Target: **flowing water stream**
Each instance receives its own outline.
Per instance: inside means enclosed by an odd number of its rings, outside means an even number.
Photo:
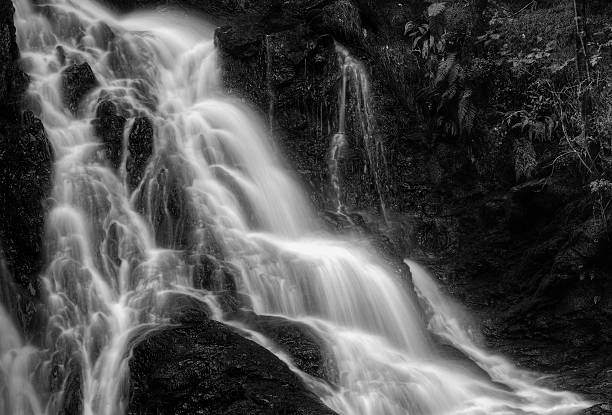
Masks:
[[[67,405],[86,415],[117,415],[127,409],[130,349],[141,334],[164,323],[174,294],[186,294],[213,309],[213,317],[223,321],[224,315],[212,293],[195,288],[189,256],[207,254],[232,264],[238,275],[237,287],[257,314],[275,315],[308,324],[324,341],[338,375],[333,387],[298,371],[287,356],[280,355],[328,405],[339,413],[360,415],[493,414],[572,414],[587,405],[578,396],[567,392],[554,392],[535,385],[535,380],[509,363],[482,350],[457,321],[451,303],[442,296],[424,270],[410,262],[424,314],[400,267],[387,266],[365,243],[332,236],[321,230],[303,193],[271,149],[264,125],[248,110],[223,93],[211,28],[201,21],[168,12],[149,12],[117,17],[90,0],[50,0],[39,14],[26,0],[15,0],[18,39],[24,67],[31,76],[30,99],[36,103],[57,157],[51,210],[47,219],[47,264],[42,278],[49,315],[48,328],[40,349],[25,343],[0,308],[0,413],[12,415],[54,415]],[[126,117],[123,151],[135,117],[148,117],[154,128],[154,150],[140,183],[132,189],[129,185],[126,153],[114,169],[107,160],[92,123],[100,97],[111,98]],[[61,71],[70,64],[89,62],[99,84],[84,100],[76,114],[65,108],[61,87]],[[431,332],[448,340],[480,369],[443,357],[433,342]],[[273,343],[254,332],[253,339],[275,351]]]
[[[387,221],[383,187],[387,179],[387,163],[382,143],[375,134],[375,123],[370,94],[370,82],[366,68],[360,61],[352,56],[347,49],[337,43],[336,46],[341,74],[338,102],[338,132],[332,136],[329,154],[329,169],[332,187],[336,200],[336,211],[341,214],[346,212],[347,208],[344,202],[345,197],[342,182],[346,179],[342,174],[340,166],[348,151],[349,146],[362,149],[366,163],[364,172],[371,176],[378,198],[378,202],[383,218]],[[349,140],[347,136],[347,116],[349,112],[349,105],[354,109],[356,121],[355,136]]]

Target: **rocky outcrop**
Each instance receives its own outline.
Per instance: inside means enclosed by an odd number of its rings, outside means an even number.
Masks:
[[[155,237],[158,246],[173,249],[188,250],[192,245],[195,226],[197,216],[183,183],[189,183],[189,171],[182,165],[182,161],[176,157],[163,154],[154,162],[150,177],[146,177],[145,182],[138,196],[138,203],[140,211],[149,218],[156,231]]]
[[[101,139],[107,159],[115,170],[119,169],[121,165],[123,157],[123,140],[124,128],[127,121],[126,118],[118,114],[117,107],[112,101],[104,100],[98,106],[96,113],[96,118],[93,122],[94,130],[95,134]]]
[[[20,102],[29,82],[29,78],[18,66],[17,61],[19,57],[19,51],[16,42],[16,32],[13,20],[14,9],[11,1],[4,0],[0,2],[0,114],[4,121],[10,121],[17,122],[20,115]]]
[[[80,102],[98,83],[94,73],[88,63],[85,62],[80,64],[74,64],[65,69],[62,73],[62,87],[64,102],[66,106],[73,114],[77,113]]]
[[[44,209],[43,202],[49,193],[51,186],[53,153],[42,123],[29,112],[25,112],[21,123],[0,123],[0,235],[1,247],[16,286],[15,292],[11,296],[14,303],[12,309],[20,313],[19,319],[25,328],[30,326],[36,312],[37,297],[39,289],[38,275],[43,265],[43,249]]]
[[[261,316],[251,313],[242,313],[236,317],[248,327],[262,334],[290,357],[297,368],[310,375],[324,380],[333,384],[337,379],[331,354],[326,348],[323,340],[306,324],[274,316]]]
[[[3,295],[7,308],[13,311],[16,319],[24,329],[30,331],[36,323],[39,290],[38,275],[43,265],[43,235],[45,207],[43,203],[50,191],[52,174],[53,152],[42,123],[29,111],[23,112],[22,100],[29,81],[28,76],[19,69],[17,62],[19,54],[15,39],[15,29],[12,19],[14,11],[11,0],[1,0],[0,5],[0,262],[6,262],[1,277],[9,280],[2,281]]]
[[[286,365],[268,351],[217,322],[208,320],[194,325],[185,325],[156,330],[147,335],[133,350],[133,357],[130,362],[131,384],[131,399],[128,413],[133,414],[235,414],[271,414],[334,415],[333,411],[323,405],[316,395],[308,391],[298,377],[288,369]]]
[[[585,415],[601,415],[608,414],[612,412],[612,405],[606,404],[599,404],[587,409],[580,414]]]
[[[126,168],[128,176],[128,186],[130,192],[134,190],[143,179],[145,170],[149,160],[153,152],[154,136],[153,125],[150,119],[145,117],[139,117],[135,119],[128,137],[128,153],[126,164]]]

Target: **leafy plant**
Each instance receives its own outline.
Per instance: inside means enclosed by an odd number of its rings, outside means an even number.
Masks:
[[[535,149],[531,140],[524,138],[514,141],[513,145],[515,177],[517,181],[524,179],[526,180],[532,178],[537,166],[537,157]]]
[[[408,37],[412,41],[413,49],[426,59],[432,54],[438,53],[439,54],[443,53],[445,49],[445,41],[444,37],[445,31],[445,23],[446,21],[444,13],[446,9],[446,2],[432,3],[427,10],[428,23],[417,24],[411,21],[407,22],[405,26],[404,35]]]
[[[448,134],[455,136],[464,133],[469,134],[473,128],[477,112],[473,97],[473,89],[467,85],[465,69],[458,61],[456,54],[451,54],[439,64],[434,78],[430,85],[421,91],[420,96],[434,118],[437,127],[441,128]]]
[[[323,15],[325,25],[333,29],[334,33],[344,37],[356,39],[362,36],[362,24],[359,10],[351,0],[339,0],[325,7]]]
[[[591,182],[589,186],[592,194],[595,200],[593,208],[595,217],[602,221],[603,227],[607,229],[607,216],[608,210],[612,203],[612,181],[605,179],[599,179]]]
[[[447,53],[447,23],[446,14],[449,9],[447,2],[431,2],[426,11],[427,22],[419,24],[409,21],[405,26],[405,34],[411,41],[413,50],[422,62],[425,71],[424,76],[428,81],[428,85],[421,89],[417,95],[429,119],[433,122],[432,129],[441,129],[446,133],[453,136],[465,133],[469,134],[473,128],[477,111],[474,101],[474,94],[472,88],[468,86],[465,68],[460,64],[457,53]]]
[[[420,25],[417,25],[411,22],[408,22],[405,27],[405,34],[411,39],[413,50],[420,54],[425,60],[433,53],[442,53],[444,49],[444,45],[441,39],[437,40],[430,31],[430,27],[428,23],[424,23]]]
[[[506,127],[509,131],[513,131],[527,137],[532,141],[538,141],[542,142],[551,140],[558,125],[558,121],[556,115],[547,115],[541,116],[526,110],[519,110],[506,113],[501,124]]]

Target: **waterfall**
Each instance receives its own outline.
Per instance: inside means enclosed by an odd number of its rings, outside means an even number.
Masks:
[[[340,164],[350,144],[347,138],[347,113],[349,105],[348,91],[351,90],[351,99],[357,120],[357,137],[353,137],[352,144],[355,147],[361,146],[365,154],[365,163],[366,173],[370,175],[375,187],[382,216],[386,220],[386,209],[383,188],[387,180],[387,166],[383,144],[375,133],[375,120],[370,93],[370,82],[365,66],[359,60],[352,56],[346,48],[336,42],[336,51],[338,55],[341,74],[338,102],[338,132],[332,136],[329,154],[329,165],[332,187],[335,194],[338,214],[346,210],[343,199],[342,181],[347,179],[341,175]]]
[[[587,405],[570,392],[553,392],[537,386],[517,369],[507,369],[501,377],[487,352],[464,340],[461,327],[448,332],[452,343],[482,367],[480,372],[442,355],[429,332],[441,335],[439,326],[426,326],[404,267],[387,265],[366,242],[335,237],[322,230],[300,187],[275,156],[266,137],[266,127],[247,109],[222,91],[211,28],[203,22],[168,12],[149,12],[117,17],[91,0],[50,0],[41,15],[24,0],[16,0],[16,23],[23,67],[31,74],[30,99],[35,102],[57,156],[51,210],[46,221],[47,263],[42,278],[49,319],[42,346],[26,345],[0,308],[0,410],[11,415],[56,415],[64,408],[87,415],[124,414],[128,404],[128,364],[132,347],[144,333],[166,324],[174,295],[186,295],[211,309],[211,317],[236,326],[219,306],[214,292],[194,286],[192,256],[208,255],[231,264],[237,271],[237,290],[256,314],[280,316],[309,325],[330,350],[337,379],[332,386],[298,371],[286,356],[282,356],[324,402],[340,414],[370,415],[483,414],[571,414]],[[88,63],[98,81],[75,112],[65,108],[61,84],[62,72],[73,64]],[[120,123],[118,168],[111,163],[94,121],[99,106],[109,99]],[[128,176],[136,164],[137,126],[152,125],[152,153],[138,177]],[[428,298],[431,311],[447,317],[444,298],[426,291],[417,279],[420,294]],[[365,79],[354,60],[345,55],[346,71]],[[275,352],[274,344],[255,334],[253,338]],[[364,139],[371,140],[370,127],[364,124]],[[365,92],[359,105],[368,114]],[[376,163],[370,159],[370,170],[375,175]]]
[[[273,64],[272,60],[273,58],[270,41],[270,35],[265,35],[265,40],[266,72],[266,83],[268,98],[268,112],[269,130],[271,135],[274,130],[274,108],[276,96],[275,95],[273,83]]]

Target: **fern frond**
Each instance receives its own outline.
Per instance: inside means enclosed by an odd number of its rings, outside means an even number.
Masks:
[[[456,85],[452,85],[442,94],[437,110],[439,111],[452,100],[455,96],[457,92],[457,90]]]
[[[456,62],[456,54],[450,54],[447,58],[439,64],[434,84],[439,84],[446,79],[450,71],[454,66]]]
[[[458,118],[461,130],[469,134],[473,127],[476,116],[476,108],[472,101],[472,90],[468,88],[463,93],[459,102],[458,111]]]
[[[434,3],[429,6],[427,11],[428,13],[428,17],[434,17],[438,16],[446,10],[446,5],[445,1],[440,3]]]
[[[449,69],[447,76],[447,82],[449,86],[451,85],[456,86],[454,85],[460,86],[461,82],[457,82],[458,80],[461,81],[460,72],[460,65],[458,64],[453,64]]]

